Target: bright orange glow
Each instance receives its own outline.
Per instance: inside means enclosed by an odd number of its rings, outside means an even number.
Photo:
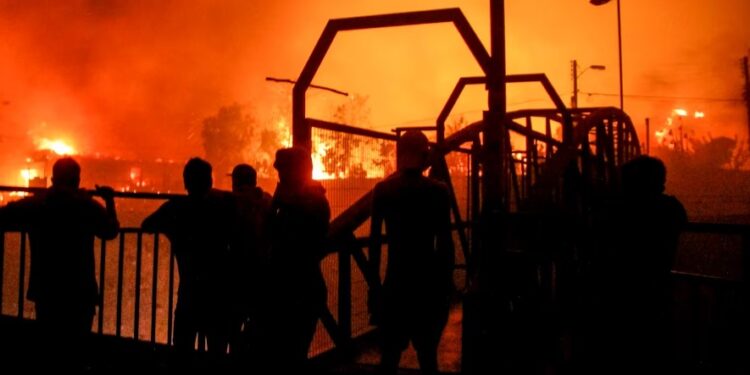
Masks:
[[[688,115],[688,111],[684,109],[679,108],[674,110],[674,113],[679,116],[686,116]]]
[[[20,172],[21,176],[26,183],[30,180],[39,176],[39,172],[35,169],[22,169]]]
[[[280,142],[282,147],[286,148],[292,146],[292,140],[291,127],[287,122],[286,118],[282,117],[276,124],[276,130],[279,135]]]
[[[60,156],[69,155],[74,155],[77,153],[73,146],[64,141],[60,139],[51,140],[46,138],[41,138],[37,143],[37,148],[40,150],[49,150]]]
[[[696,119],[700,118],[704,118],[705,116],[704,112],[699,111],[695,111],[694,116]]]
[[[326,180],[335,179],[336,175],[326,172],[323,160],[327,152],[327,151],[333,146],[327,143],[318,141],[314,143],[314,152],[312,153],[313,169],[313,178],[316,180]]]

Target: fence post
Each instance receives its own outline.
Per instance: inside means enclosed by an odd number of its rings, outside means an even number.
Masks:
[[[5,242],[5,232],[0,230],[0,315],[2,315],[3,305],[4,278]]]
[[[17,317],[21,320],[24,316],[24,306],[25,300],[24,291],[26,275],[26,232],[20,232],[20,240],[19,263],[19,273],[18,288],[18,292],[17,309],[18,307]]]
[[[346,241],[346,245],[341,247],[338,252],[338,266],[339,270],[338,291],[338,320],[340,332],[347,344],[352,337],[351,306],[352,308],[351,283],[351,274],[352,276],[350,253],[351,253],[350,246],[357,246],[353,239],[353,233],[350,239]]]

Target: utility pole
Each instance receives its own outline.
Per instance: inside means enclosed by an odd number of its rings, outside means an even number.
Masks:
[[[742,60],[742,68],[745,82],[744,87],[744,92],[743,94],[745,102],[747,112],[748,132],[748,136],[750,140],[750,75],[748,67],[748,58],[746,55]]]
[[[578,67],[577,60],[572,60],[571,65],[572,65],[571,69],[571,73],[573,84],[573,93],[571,99],[571,107],[573,108],[577,108],[578,96],[578,85],[577,83],[578,79],[577,65]]]

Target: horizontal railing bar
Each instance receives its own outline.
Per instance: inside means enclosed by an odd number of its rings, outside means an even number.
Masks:
[[[166,193],[140,192],[130,192],[114,191],[114,197],[119,198],[146,199],[169,199],[186,196],[184,194]],[[11,192],[39,193],[47,190],[47,188],[33,187],[5,186],[0,186],[0,191]],[[96,190],[88,189],[80,189],[94,196],[99,196]]]

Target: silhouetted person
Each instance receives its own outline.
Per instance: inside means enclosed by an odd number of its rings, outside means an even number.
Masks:
[[[319,263],[325,255],[325,244],[330,216],[330,210],[323,186],[312,178],[312,163],[309,151],[302,148],[294,147],[277,150],[274,166],[278,170],[279,182],[273,196],[270,224],[271,248],[268,282],[269,295],[264,307],[263,329],[268,351],[266,366],[275,366],[277,373],[302,373],[305,366],[310,345],[316,330],[317,322],[327,302],[327,290]]]
[[[231,346],[230,351],[234,353],[242,353],[246,358],[249,344],[251,340],[258,341],[253,336],[257,334],[257,329],[250,328],[257,325],[257,310],[262,299],[261,295],[267,278],[266,271],[269,264],[269,253],[270,243],[267,229],[271,210],[271,195],[267,193],[257,186],[257,174],[254,168],[247,164],[237,164],[231,173],[232,181],[232,191],[236,199],[238,214],[238,221],[232,244],[232,274],[234,278],[235,294],[235,305],[233,311],[235,321],[232,328]]]
[[[96,307],[100,300],[95,273],[94,254],[94,236],[107,240],[116,237],[119,229],[112,189],[108,187],[97,187],[96,191],[104,199],[105,207],[93,199],[90,194],[80,189],[80,165],[73,159],[65,156],[53,164],[52,186],[47,190],[0,208],[0,226],[29,232],[31,255],[30,277],[27,298],[35,303],[36,319],[39,325],[42,341],[38,343],[46,356],[51,354],[52,358],[37,358],[37,365],[59,368],[82,365]]]
[[[387,374],[396,374],[401,354],[411,340],[415,348],[422,372],[428,374],[438,373],[437,351],[442,332],[447,322],[449,310],[449,299],[453,286],[452,276],[454,261],[453,243],[451,239],[450,196],[447,186],[421,175],[429,154],[428,140],[420,131],[409,130],[399,138],[397,145],[397,174],[375,185],[373,194],[371,228],[371,255],[382,245],[381,228],[384,221],[388,250],[386,273],[382,288],[371,293],[370,310],[374,323],[378,325],[382,333],[381,372]]]
[[[178,298],[174,316],[174,347],[181,356],[191,353],[196,346],[196,337],[205,336],[208,350],[216,359],[227,352],[230,321],[231,294],[230,259],[230,240],[236,224],[235,202],[231,193],[213,189],[212,167],[209,163],[199,158],[192,158],[185,165],[183,175],[187,196],[170,199],[142,222],[142,230],[165,233],[169,239],[177,262],[179,275]]]
[[[666,179],[666,168],[660,160],[649,156],[640,156],[624,164],[621,169],[621,195],[611,206],[600,230],[604,235],[602,243],[603,257],[599,271],[605,290],[602,297],[605,326],[602,333],[608,336],[604,338],[604,359],[608,361],[612,371],[643,371],[647,368],[661,371],[671,355],[670,329],[671,275],[680,232],[687,222],[687,215],[682,205],[675,197],[664,194]]]

